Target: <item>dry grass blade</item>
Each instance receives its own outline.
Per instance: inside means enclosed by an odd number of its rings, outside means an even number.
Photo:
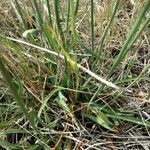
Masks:
[[[147,150],[150,149],[150,117],[149,100],[150,96],[149,87],[150,82],[149,75],[150,64],[149,55],[150,42],[149,33],[150,18],[149,16],[150,0],[132,0],[126,1],[114,0],[24,0],[1,0],[0,7],[0,113],[0,149],[10,149],[14,150],[19,149],[39,150],[60,149],[86,149],[117,149],[121,150],[126,149],[143,149]]]
[[[111,82],[110,82],[99,76],[90,70],[84,67],[79,64],[77,64],[77,67],[88,74],[92,77],[103,83],[108,86],[113,88],[119,91],[130,92],[131,92],[130,90],[123,88],[117,86]],[[30,43],[17,39],[9,37],[7,37],[7,39],[13,41],[23,44],[33,47],[46,52],[59,57],[60,58],[64,59],[64,56],[56,52],[48,50],[48,49],[40,47],[36,45],[34,45]],[[71,63],[76,64],[74,61]]]

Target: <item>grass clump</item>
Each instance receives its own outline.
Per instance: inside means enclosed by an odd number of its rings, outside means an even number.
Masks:
[[[150,81],[149,76],[149,34],[150,16],[149,18],[150,1],[127,1],[115,0],[97,1],[69,0],[65,1],[53,0],[43,0],[39,1],[33,0],[28,1],[14,0],[16,1],[2,2],[0,5],[0,16],[1,20],[0,27],[0,82],[0,103],[1,121],[0,126],[1,130],[0,135],[0,148],[5,149],[125,149],[146,149],[150,147],[149,142],[149,130],[150,126],[149,115],[149,85]]]

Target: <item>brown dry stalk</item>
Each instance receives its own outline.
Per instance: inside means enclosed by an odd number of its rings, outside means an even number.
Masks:
[[[115,89],[118,91],[128,92],[132,92],[130,90],[120,87],[109,81],[108,81],[102,77],[101,77],[90,70],[86,68],[79,64],[76,64],[76,62],[72,61],[79,69],[85,72],[94,78],[110,87],[111,87]],[[7,37],[7,39],[13,41],[23,44],[27,45],[32,47],[43,51],[49,53],[58,57],[62,59],[66,59],[65,58],[63,55],[58,53],[42,47],[26,42],[20,39],[10,38],[12,37]]]

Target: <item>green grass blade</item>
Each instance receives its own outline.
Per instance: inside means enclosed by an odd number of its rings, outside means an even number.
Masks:
[[[32,5],[34,9],[36,20],[37,23],[39,28],[42,30],[43,30],[43,19],[40,12],[37,1],[35,0],[30,1],[32,2]]]
[[[51,26],[53,29],[53,24],[52,19],[50,6],[50,0],[45,0],[46,5],[47,7],[49,20]]]
[[[108,33],[110,26],[111,28],[111,24],[112,24],[118,9],[119,8],[120,0],[117,0],[114,7],[112,15],[103,33],[101,37],[100,43],[98,49],[98,55],[97,60],[101,59],[100,58],[102,49],[104,45],[104,42]]]
[[[4,64],[3,63],[1,56],[0,59],[0,71],[8,86],[13,95],[13,96],[17,103],[20,107],[20,108],[29,121],[30,124],[36,132],[40,135],[42,139],[42,143],[47,147],[47,144],[45,142],[41,133],[35,125],[35,118],[31,118],[36,115],[34,114],[33,116],[33,113],[32,108],[30,108],[27,109],[25,104],[23,100],[19,94],[18,96],[17,90],[15,86],[12,82],[13,81],[11,76],[9,72],[6,68]],[[29,109],[29,112],[28,110]]]
[[[110,114],[106,114],[106,116],[110,117],[108,118],[113,118],[125,121],[132,123],[133,123],[144,126],[149,127],[150,127],[150,122],[149,121],[145,121],[142,119],[137,118],[133,117],[129,117],[124,115],[125,116],[114,115]]]
[[[63,47],[65,47],[65,44],[64,46],[65,42],[64,44],[65,40],[64,35],[60,21],[60,18],[59,13],[60,15],[59,8],[59,0],[54,0],[54,5],[55,17],[57,26],[59,33],[59,34],[61,38]]]
[[[115,109],[111,109],[107,107],[97,104],[91,104],[90,106],[90,110],[91,109],[98,112],[101,111],[99,112],[103,111],[107,117],[117,119],[121,121],[121,120],[126,121],[132,123],[138,124],[143,126],[150,127],[150,123],[149,121],[145,121],[142,119],[134,117],[134,113],[132,112],[124,112],[126,111],[122,112],[120,111]]]
[[[27,25],[25,20],[24,19],[22,10],[18,2],[18,0],[15,0],[15,3],[16,5],[13,4],[13,2],[11,2],[12,6],[14,7],[15,11],[20,23],[23,27],[25,29],[27,29]]]
[[[123,47],[122,47],[118,56],[115,60],[115,61],[109,71],[107,75],[106,79],[109,79],[116,68],[117,66],[126,55],[128,52],[130,47],[132,46],[133,42],[135,42],[140,35],[141,33],[144,29],[142,28],[141,27],[141,31],[139,31],[137,35],[139,36],[135,36],[135,32],[136,33],[138,29],[141,24],[142,20],[145,16],[148,10],[149,10],[150,2],[149,0],[147,0],[147,1],[143,7],[143,8],[137,18],[131,29],[128,34],[128,35],[124,43]],[[93,96],[90,101],[90,103],[92,102],[100,91],[102,91],[105,85],[103,84],[100,86],[99,87]],[[143,27],[145,27],[146,23],[147,24],[149,20],[149,17],[147,21],[146,19],[146,22]]]
[[[69,24],[70,10],[70,0],[68,0],[67,3],[67,13],[66,26],[66,37],[69,33]]]
[[[56,99],[56,101],[61,108],[67,113],[70,114],[71,112],[71,111],[67,104],[67,98],[60,92],[59,91],[58,99]]]
[[[117,90],[126,91],[126,89],[121,88],[117,86],[111,82],[108,81],[96,74],[90,70],[75,62],[70,58],[70,55],[64,51],[64,55],[62,55],[53,51],[51,51],[48,49],[41,47],[38,46],[30,43],[24,42],[26,41],[18,40],[13,38],[7,37],[8,40],[14,41],[22,44],[27,45],[31,47],[35,48],[42,51],[46,52],[55,56],[58,56],[59,58],[63,59],[67,58],[66,59],[69,63],[70,65],[76,73],[78,70],[78,68],[83,71],[90,75],[92,77],[105,84],[108,86],[113,88]]]
[[[105,114],[101,112],[101,113],[94,116],[95,115],[85,115],[85,117],[87,117],[93,121],[97,123],[103,127],[111,131],[116,131],[114,128],[112,123],[110,122]]]
[[[110,69],[107,75],[107,79],[110,78],[110,77],[115,69],[116,69],[117,66],[126,55],[128,53],[129,49],[133,43],[139,36],[141,32],[141,31],[139,32],[138,37],[134,38],[135,34],[136,33],[138,29],[141,24],[142,20],[145,16],[147,12],[149,9],[150,5],[150,1],[148,0],[147,1],[143,7],[143,8],[137,18],[130,31],[129,32],[127,37],[122,48],[121,48],[120,52],[118,56],[113,64],[113,65]],[[132,43],[129,42],[133,41],[132,42]]]
[[[72,0],[70,0],[70,9],[71,21],[71,25],[72,35],[72,39],[73,45],[76,44],[77,44],[77,36],[76,32],[75,25],[76,20],[75,19],[74,8],[75,10],[74,5],[74,1]]]
[[[150,22],[150,17],[147,17],[147,18],[143,25],[142,24],[139,30],[138,30],[136,34],[131,41],[128,47],[128,49],[133,45],[142,33],[149,24]],[[125,52],[123,56],[126,55],[126,52]]]
[[[12,82],[11,76],[9,72],[7,70],[3,63],[1,56],[0,58],[0,70],[3,76],[3,77],[5,80],[9,88],[18,104],[24,113],[26,115],[27,115],[27,111],[26,111],[24,102],[23,101],[19,95],[18,96],[17,90],[15,86]]]
[[[76,0],[75,9],[74,16],[77,16],[78,11],[79,7],[79,1],[81,0]]]
[[[8,150],[17,150],[22,148],[21,144],[13,144],[9,142],[7,142],[7,141],[2,139],[1,137],[0,140],[0,147],[5,149]]]
[[[56,89],[52,91],[51,90],[50,94],[49,94],[43,99],[42,104],[40,108],[38,114],[39,119],[44,108],[47,104],[48,100],[57,92],[60,90],[58,89]]]

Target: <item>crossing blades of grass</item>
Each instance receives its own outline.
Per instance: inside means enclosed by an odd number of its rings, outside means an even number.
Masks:
[[[98,55],[97,60],[99,60],[101,56],[101,52],[104,45],[104,43],[106,39],[106,37],[111,26],[111,24],[112,24],[118,9],[119,8],[120,0],[117,0],[114,7],[111,18],[110,19],[104,31],[103,32],[102,37],[101,35],[100,43],[98,49]]]
[[[1,148],[3,148],[9,150],[14,150],[21,149],[22,145],[18,143],[19,144],[14,144],[7,142],[7,141],[0,138],[0,144]]]
[[[140,28],[140,26],[142,22],[143,18],[145,18],[148,11],[149,11],[150,1],[148,0],[144,3],[143,9],[142,7],[141,13],[140,11],[138,16],[137,14],[137,18],[134,23],[131,27],[131,29],[128,34],[126,39],[121,49],[119,54],[115,60],[112,66],[109,70],[107,74],[106,80],[107,79],[109,79],[115,70],[116,68],[126,55],[130,49],[133,44],[133,42],[135,42],[145,28],[145,27],[149,22],[150,18],[147,18],[147,19],[144,24],[143,27]],[[90,102],[92,102],[99,92],[103,90],[104,86],[104,84],[102,84],[97,90],[91,99]]]
[[[35,124],[35,118],[33,118],[35,115],[35,113],[33,113],[33,109],[31,108],[26,108],[26,106],[23,100],[20,95],[18,95],[16,87],[12,81],[13,81],[10,73],[6,68],[6,67],[3,63],[3,61],[1,57],[0,58],[0,72],[2,73],[3,77],[5,80],[9,88],[13,95],[13,96],[17,103],[20,107],[20,108],[29,121],[35,132],[38,133],[41,137],[42,138],[42,134],[41,133],[38,129]],[[44,145],[44,146],[48,147],[48,145],[46,144],[44,139],[42,139],[42,142]]]
[[[41,15],[40,10],[38,6],[38,4],[36,0],[32,0],[31,2],[33,3],[31,3],[35,14],[36,23],[37,23],[39,28],[42,30],[43,30],[43,17]]]
[[[40,117],[42,112],[44,108],[45,107],[46,107],[48,100],[52,97],[50,96],[54,96],[52,95],[59,91],[59,87],[58,89],[56,89],[50,92],[50,94],[49,94],[42,100],[42,104],[40,108],[38,114],[39,119]]]
[[[53,28],[52,17],[50,5],[50,0],[45,0],[46,5],[47,7],[49,20],[51,27],[52,28]]]
[[[27,29],[27,24],[24,18],[23,12],[21,7],[20,6],[18,2],[18,0],[15,0],[15,4],[16,4],[15,6],[14,3],[11,1],[10,1],[15,11],[20,23],[24,29]]]
[[[0,25],[0,111],[0,133],[1,137],[0,142],[0,149],[25,149],[34,150],[62,149],[120,149],[127,146],[127,148],[134,149],[143,145],[147,148],[149,137],[148,138],[150,125],[148,110],[149,99],[148,86],[149,82],[148,73],[150,65],[148,63],[149,46],[148,27],[150,22],[149,13],[150,0],[134,1],[108,0],[103,1],[95,0],[30,0],[10,0],[7,2],[3,1],[0,5],[0,18],[2,18]],[[134,144],[128,143],[133,141]],[[139,70],[135,71],[136,67]]]
[[[95,122],[99,124],[105,128],[111,131],[116,131],[114,124],[110,121],[106,115],[106,114],[99,110],[100,111],[95,111],[94,108],[93,110],[91,106],[91,109],[89,110],[91,110],[93,114],[89,115],[85,115],[85,117],[87,117]]]
[[[59,91],[58,94],[58,98],[57,96],[56,101],[59,106],[60,107],[64,110],[65,114],[69,116],[74,124],[75,124],[78,129],[80,130],[80,128],[77,121],[76,122],[76,118],[75,118],[73,113],[73,109],[72,105],[68,105],[67,103],[68,99],[62,94],[63,93]]]
[[[150,127],[150,122],[148,121],[143,121],[145,120],[138,118],[140,117],[134,117],[134,112],[124,112],[126,111],[122,112],[120,111],[115,109],[111,109],[106,107],[102,105],[96,104],[91,104],[90,107],[91,109],[100,112],[98,111],[103,111],[108,118],[111,118],[119,120],[119,122],[123,121],[127,121],[127,122],[136,124],[148,127]]]
[[[68,57],[67,56],[67,61],[71,61],[69,62],[72,66],[76,66],[81,70],[85,72],[91,76],[92,77],[105,84],[108,86],[120,91],[120,90],[126,92],[130,92],[130,90],[127,90],[123,88],[121,88],[117,86],[111,82],[110,82],[99,76],[93,72],[88,69],[84,67],[79,64],[75,64],[77,63],[75,62]],[[50,49],[43,48],[33,44],[28,43],[24,41],[15,39],[13,38],[7,37],[8,40],[9,38],[9,40],[24,44],[35,48],[37,49],[51,54],[57,56],[62,59],[64,59],[66,58],[62,55],[55,52],[48,50]]]
[[[145,18],[148,11],[149,11],[150,1],[148,0],[144,3],[144,5],[141,11],[137,17],[137,18],[131,28],[131,29],[128,34],[123,46],[122,47],[118,56],[113,64],[113,65],[110,69],[107,75],[107,79],[110,78],[110,77],[116,68],[117,66],[126,55],[128,52],[130,48],[140,35],[145,28],[145,26],[149,23],[150,19],[149,17],[145,22],[144,26],[139,30],[139,28],[143,19],[144,18]]]

